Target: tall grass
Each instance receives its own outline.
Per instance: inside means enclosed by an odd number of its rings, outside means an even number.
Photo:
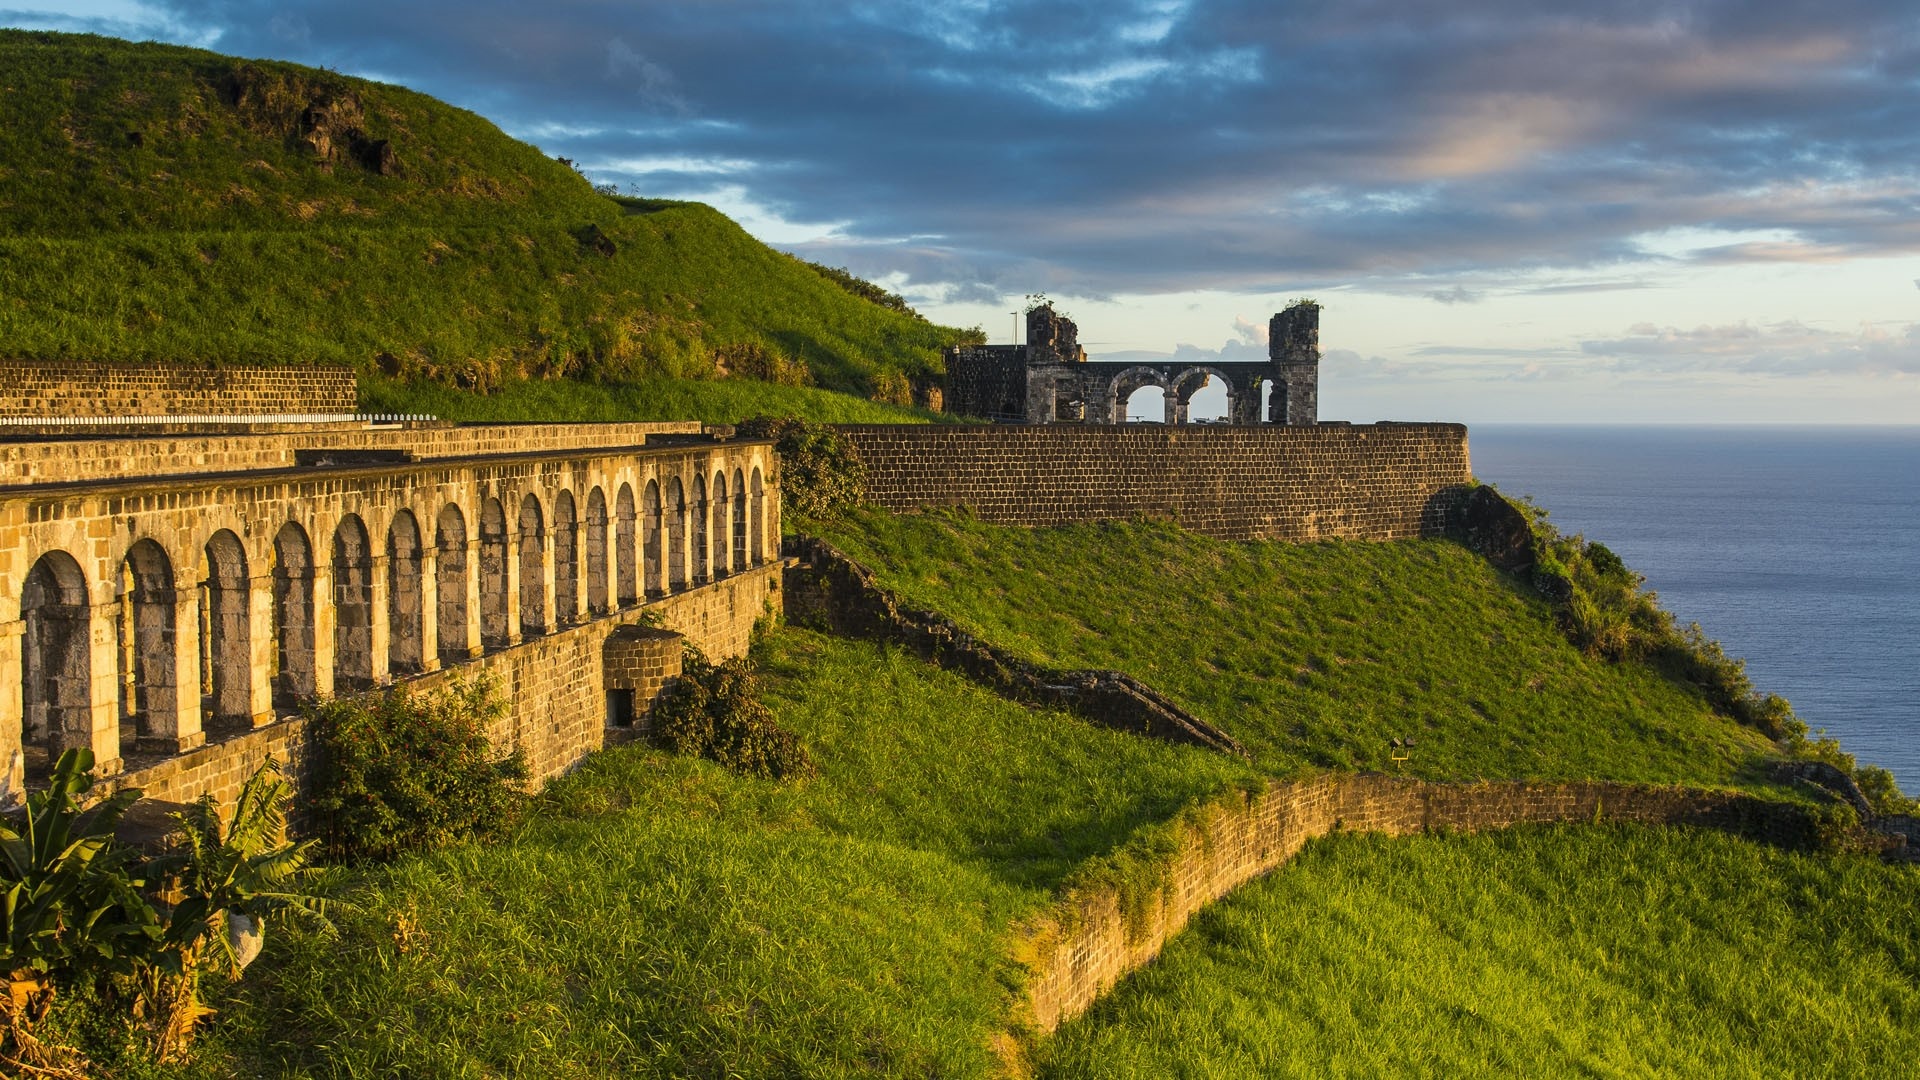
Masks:
[[[866,511],[828,528],[833,538],[914,603],[945,612],[973,631],[1040,662],[1064,667],[1117,667],[1160,689],[1248,745],[1263,769],[1280,775],[1311,768],[1400,770],[1432,779],[1589,778],[1718,784],[1755,783],[1770,742],[1712,713],[1698,693],[1643,665],[1611,663],[1584,655],[1560,634],[1545,603],[1450,542],[1232,543],[1207,539],[1162,523],[1114,523],[1046,529],[989,526],[962,514],[889,515]],[[1395,764],[1388,741],[1412,737],[1411,760]]]
[[[569,422],[694,420],[725,425],[758,416],[795,416],[822,423],[893,423],[952,422],[948,415],[886,404],[828,390],[787,386],[747,379],[655,379],[601,383],[570,380],[514,380],[484,395],[425,381],[407,382],[363,376],[360,381],[361,408],[367,412],[422,413],[452,420],[479,422]]]
[[[762,782],[637,746],[604,751],[552,787],[512,843],[462,846],[359,874],[337,939],[299,932],[270,945],[267,965],[230,997],[192,1075],[855,1076],[984,1076],[992,1074],[1017,975],[1005,953],[1008,925],[1043,904],[1079,861],[1119,844],[1134,828],[1245,777],[1244,766],[1218,755],[1132,738],[1059,714],[1016,707],[898,652],[787,629],[773,636],[764,655],[770,708],[804,739],[821,772],[806,782]]]
[[[1908,868],[1779,852],[1714,833],[1621,826],[1523,827],[1495,834],[1394,839],[1348,835],[1317,841],[1285,868],[1209,908],[1159,959],[1037,1049],[1044,1078],[1553,1076],[1626,1077],[1881,1077],[1909,1073],[1920,1048],[1920,880]]]

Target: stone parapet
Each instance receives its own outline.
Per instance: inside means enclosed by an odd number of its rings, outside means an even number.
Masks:
[[[135,364],[58,360],[10,360],[0,364],[0,417],[96,417],[126,415],[352,413],[358,408],[357,377],[350,367],[321,365],[225,365]]]
[[[1382,423],[1370,425],[1265,426],[1055,425],[1003,426],[850,425],[839,429],[867,464],[869,500],[896,513],[931,506],[967,506],[989,522],[1034,526],[1159,517],[1171,519],[1192,531],[1225,539],[1319,540],[1328,538],[1390,540],[1443,535],[1471,480],[1467,433],[1463,425]]]

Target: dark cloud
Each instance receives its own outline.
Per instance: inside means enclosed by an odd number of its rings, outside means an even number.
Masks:
[[[180,0],[157,5],[175,34],[218,31],[222,51],[278,56],[401,80],[479,111],[614,183],[687,193],[736,189],[789,221],[839,223],[837,265],[963,296],[1047,291],[1088,296],[1214,288],[1271,294],[1352,281],[1407,282],[1457,275],[1614,266],[1649,258],[1636,239],[1679,226],[1782,237],[1660,257],[1722,261],[1839,259],[1920,250],[1920,19],[1911,0],[1837,0],[1812,6],[1764,0],[1645,0],[1605,6],[1571,0],[1361,0],[1316,6],[1242,0],[820,5],[744,0],[726,3],[448,0]],[[1451,303],[1472,294],[1429,285],[1408,287]]]

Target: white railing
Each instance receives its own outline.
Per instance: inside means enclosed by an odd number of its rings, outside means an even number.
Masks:
[[[437,417],[422,414],[295,413],[230,415],[212,414],[184,414],[90,417],[0,417],[0,427],[106,427],[160,425],[199,425],[214,424],[237,425],[347,423],[392,424],[435,421]]]

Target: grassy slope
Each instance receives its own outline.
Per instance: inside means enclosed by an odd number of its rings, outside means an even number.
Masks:
[[[802,361],[820,387],[865,394],[884,371],[930,371],[955,333],[855,297],[795,259],[767,248],[707,206],[603,197],[574,172],[474,115],[404,89],[283,63],[237,60],[198,50],[69,35],[0,30],[0,339],[11,356],[194,361],[344,362],[401,376],[490,388],[522,377],[618,380],[716,375],[723,357],[758,349]],[[323,163],[300,145],[304,109],[352,98],[357,128],[394,146],[400,171],[382,177],[343,151]],[[583,231],[591,224],[615,244],[608,256]]]
[[[1388,769],[1387,739],[1412,735],[1418,744],[1408,771],[1431,778],[1597,778],[1725,784],[1746,780],[1770,743],[1710,712],[1696,696],[1641,665],[1614,665],[1587,658],[1567,644],[1538,600],[1523,594],[1464,548],[1446,542],[1281,544],[1216,542],[1164,524],[1109,524],[1038,530],[990,526],[963,516],[864,514],[834,528],[833,537],[913,602],[945,612],[990,640],[1051,665],[1118,667],[1161,689],[1243,741],[1266,770],[1283,774],[1307,767]]]
[[[1162,957],[1041,1048],[1045,1078],[1547,1076],[1890,1076],[1910,1070],[1920,1045],[1920,875],[1874,862],[1790,855],[1711,833],[1624,827],[1523,828],[1483,836],[1335,837],[1312,844],[1297,862],[1210,908]]]
[[[748,379],[652,379],[635,382],[590,383],[573,380],[515,380],[484,396],[437,384],[392,381],[375,376],[360,379],[361,407],[370,412],[423,413],[451,420],[478,422],[572,422],[698,419],[708,423],[734,423],[753,416],[794,416],[823,423],[954,423],[952,416],[893,405],[811,387],[794,387]]]
[[[986,1076],[1009,999],[1004,931],[1084,859],[1246,775],[1245,767],[1216,755],[1134,739],[1065,716],[1016,707],[895,651],[784,630],[769,643],[769,705],[810,744],[822,774],[804,783],[772,784],[636,747],[603,752],[555,787],[516,843],[462,848],[363,875],[339,940],[298,932],[279,939],[268,965],[222,1005],[223,1023],[194,1071],[209,1076],[250,1069],[343,1075],[710,1076]]]

